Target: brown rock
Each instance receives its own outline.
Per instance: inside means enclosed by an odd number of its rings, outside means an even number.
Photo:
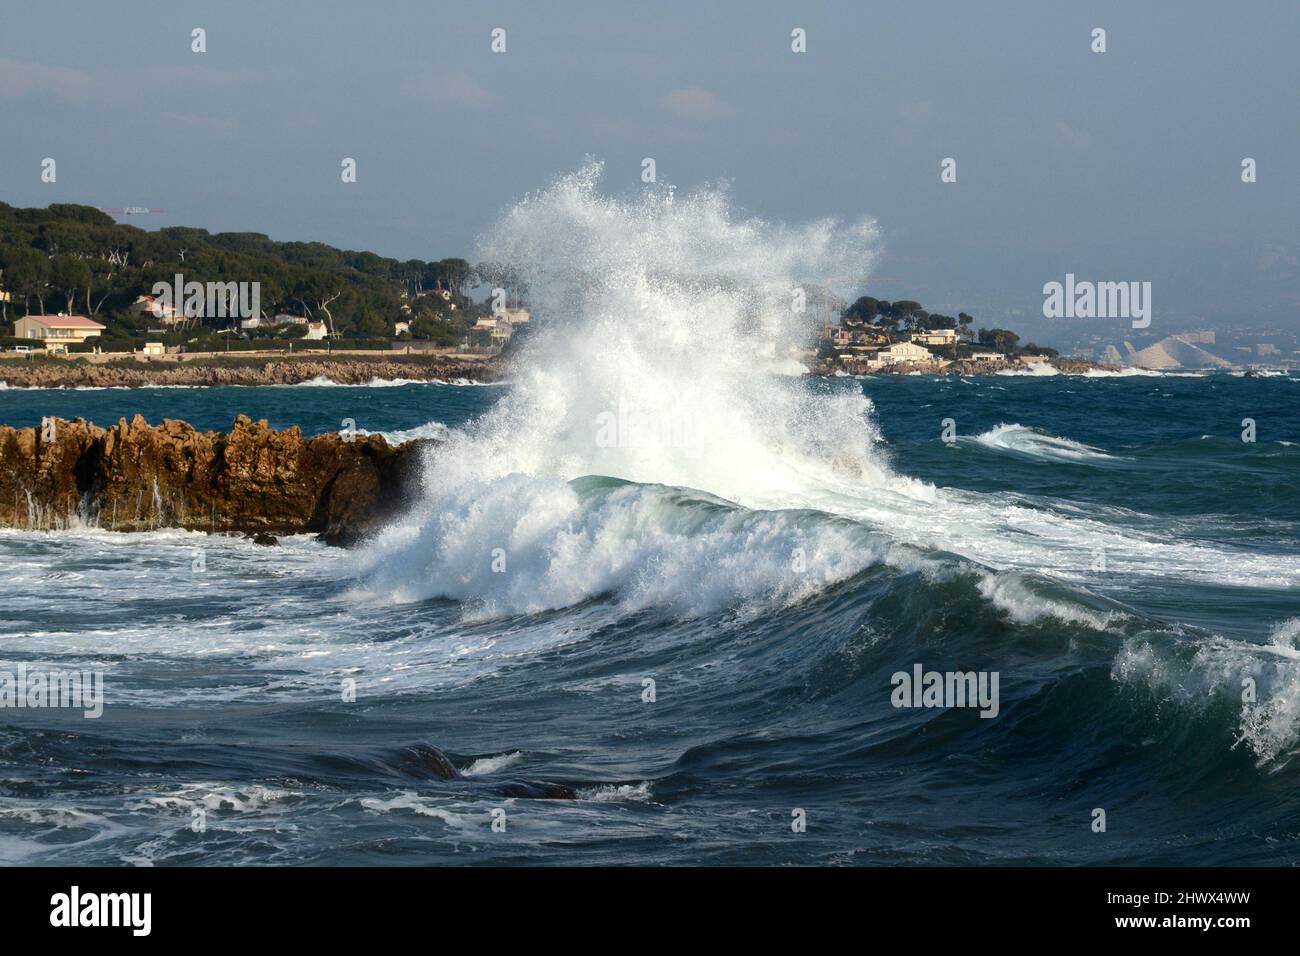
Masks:
[[[332,544],[354,544],[394,515],[419,487],[421,454],[429,442],[409,442],[393,448],[380,436],[346,438],[334,433],[305,438],[296,426],[281,431],[239,415],[228,433],[199,432],[186,422],[168,419],[155,426],[138,417],[104,429],[83,420],[46,422],[43,430],[0,426],[0,526],[53,530],[85,522],[121,532],[167,527],[253,534],[264,543],[275,543],[273,535],[314,532]]]

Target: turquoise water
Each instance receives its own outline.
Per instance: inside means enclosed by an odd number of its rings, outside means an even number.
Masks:
[[[291,537],[276,548],[186,532],[0,532],[0,668],[103,671],[106,703],[98,720],[67,710],[0,709],[0,862],[79,864],[778,863],[1278,864],[1300,862],[1300,532],[1300,379],[1209,376],[792,379],[789,388],[865,394],[879,439],[869,451],[883,471],[800,485],[785,507],[741,506],[707,489],[626,482],[627,474],[587,474],[542,488],[505,474],[465,496],[414,503],[407,527],[358,554]],[[225,428],[237,412],[318,433],[345,420],[395,437],[455,434],[508,393],[508,387],[407,386],[0,391],[0,422],[32,426],[43,416],[183,418],[202,428]],[[891,676],[924,667],[999,674],[999,712],[989,720],[971,708],[894,708]],[[488,569],[498,542],[510,557],[509,574]],[[1242,442],[1244,418],[1256,421],[1256,442]],[[794,553],[818,573],[789,573]],[[1106,811],[1106,832],[1093,832],[1094,810]]]

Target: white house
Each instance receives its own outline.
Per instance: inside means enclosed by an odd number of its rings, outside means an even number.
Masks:
[[[910,338],[911,342],[923,345],[934,345],[941,346],[957,344],[959,336],[956,329],[936,329],[913,334]]]
[[[987,351],[975,351],[969,356],[969,360],[974,361],[1004,361],[1007,357],[1002,353]]]
[[[307,324],[307,331],[303,338],[307,340],[323,340],[327,334],[326,326],[324,321],[309,321]]]
[[[889,365],[905,362],[912,362],[924,364],[937,362],[936,356],[927,349],[913,342],[899,342],[879,350],[869,360],[872,364]]]
[[[505,319],[499,319],[491,317],[483,317],[478,319],[470,330],[471,340],[477,344],[488,345],[499,348],[503,346],[510,338],[513,332],[512,325]]]
[[[399,336],[404,333],[410,333],[410,321],[396,321],[394,327],[394,335]]]

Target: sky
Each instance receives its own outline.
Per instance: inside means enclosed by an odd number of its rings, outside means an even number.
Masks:
[[[122,219],[145,228],[173,225],[265,233],[278,240],[312,240],[404,258],[473,257],[474,243],[506,206],[594,156],[607,163],[606,186],[615,193],[637,190],[644,157],[654,157],[659,180],[685,189],[726,179],[742,212],[779,221],[876,218],[885,250],[876,295],[934,300],[989,297],[1009,288],[1026,303],[1076,263],[1178,288],[1183,310],[1204,299],[1205,261],[1224,263],[1225,298],[1294,316],[1300,309],[1300,103],[1300,4],[1293,2],[836,2],[373,2],[245,0],[106,3],[45,1],[0,9],[0,200],[25,207],[60,202],[162,210]],[[357,160],[357,182],[340,182],[343,157]],[[941,160],[956,159],[957,182],[940,182]],[[57,159],[57,183],[39,178],[44,157]],[[1257,182],[1240,181],[1244,157],[1257,160]],[[191,51],[191,30],[206,30],[207,52]],[[806,54],[790,50],[794,28],[806,30]],[[489,48],[495,28],[506,30],[506,53]],[[1106,52],[1090,50],[1097,27],[1106,29]],[[1276,272],[1253,286],[1263,258]]]

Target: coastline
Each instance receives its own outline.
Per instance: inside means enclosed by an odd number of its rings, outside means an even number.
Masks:
[[[400,380],[489,383],[501,380],[501,364],[491,359],[409,356],[387,358],[353,357],[254,358],[243,356],[175,361],[142,362],[131,359],[99,364],[62,359],[36,361],[10,360],[0,363],[0,383],[9,388],[57,388],[179,386],[245,386],[294,385],[320,379],[342,385],[363,385],[375,380]]]
[[[316,381],[345,385],[365,385],[375,381],[408,381],[489,384],[504,380],[504,368],[500,358],[399,356],[381,359],[359,356],[320,358],[255,357],[239,356],[230,358],[197,358],[184,361],[139,361],[130,359],[96,364],[63,359],[32,362],[12,359],[0,363],[0,388],[114,388],[296,385]],[[806,373],[811,376],[927,374],[976,376],[1014,373],[1027,375],[1052,374],[1018,361],[955,361],[942,366],[907,362],[881,367],[870,367],[865,363],[821,362]],[[1073,358],[1059,357],[1037,364],[1063,374],[1078,374],[1090,371],[1119,372],[1122,367]]]
[[[990,361],[955,360],[942,365],[932,363],[900,362],[887,365],[871,365],[864,361],[849,361],[827,360],[817,364],[811,374],[823,377],[850,375],[885,375],[920,374],[975,376],[1006,374],[1016,374],[1028,376],[1055,374],[1082,374],[1090,371],[1119,372],[1125,367],[1099,363],[1083,359],[1058,356],[1045,361],[1030,364],[1013,360]],[[1052,368],[1053,372],[1040,371],[1044,368]]]

